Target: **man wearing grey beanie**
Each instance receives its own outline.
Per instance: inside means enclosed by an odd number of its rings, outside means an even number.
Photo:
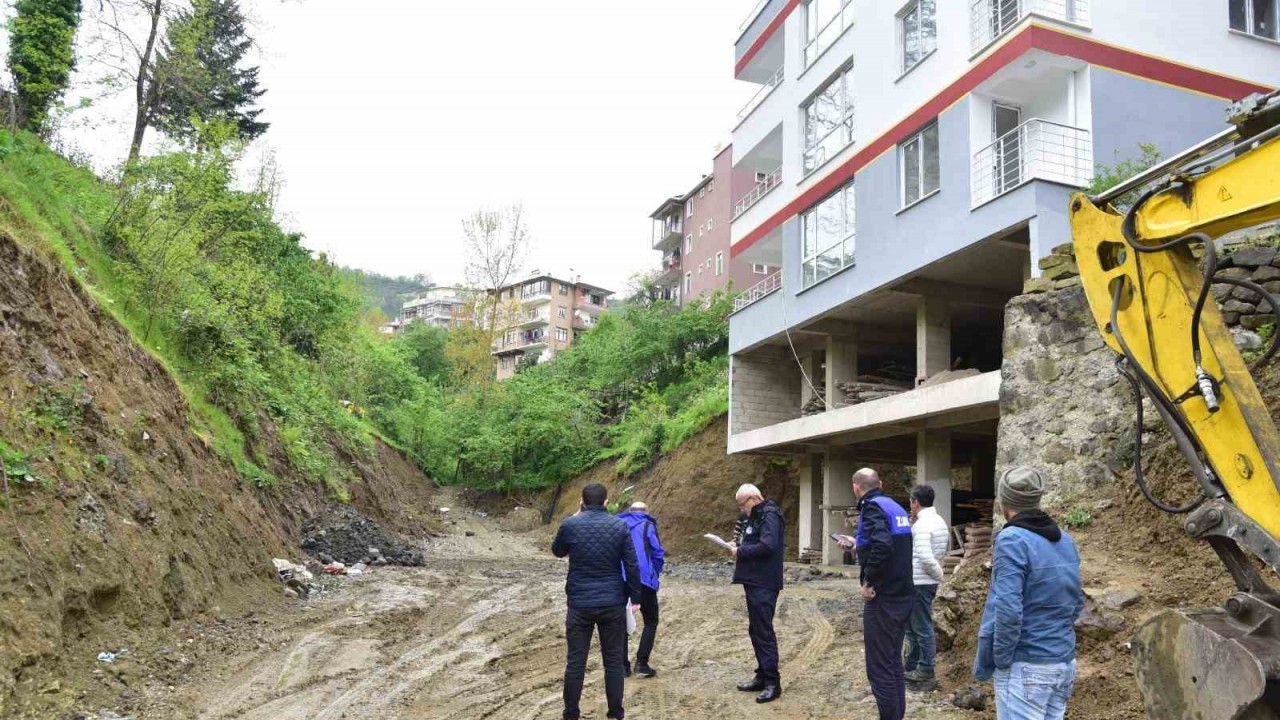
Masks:
[[[997,720],[1063,720],[1076,675],[1074,623],[1084,606],[1079,557],[1072,538],[1039,508],[1047,481],[1037,469],[1015,466],[1000,476],[997,493],[1000,510],[1007,522],[996,538],[990,588],[981,623],[974,676],[982,682],[994,677]]]

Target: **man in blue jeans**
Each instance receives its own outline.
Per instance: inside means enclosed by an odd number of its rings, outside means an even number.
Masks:
[[[618,720],[624,718],[623,699],[626,646],[626,614],[629,602],[633,607],[641,602],[641,575],[627,523],[606,512],[607,491],[601,484],[591,483],[582,490],[582,506],[578,513],[562,522],[550,549],[556,557],[570,557],[565,589],[567,594],[566,637],[567,653],[563,692],[565,720],[578,720],[587,658],[593,633],[598,629],[605,673],[605,686],[608,708],[606,717]]]
[[[934,601],[940,584],[945,576],[940,562],[949,550],[949,528],[934,506],[936,492],[931,486],[921,484],[912,487],[910,505],[914,521],[911,528],[913,543],[913,556],[912,560],[914,595],[907,631],[906,681],[916,690],[931,690],[936,687],[934,670],[936,649],[936,639],[932,614]]]
[[[994,677],[998,720],[1063,720],[1074,685],[1076,670],[1076,643],[1074,624],[1084,606],[1079,557],[1071,537],[1038,507],[1046,485],[1043,476],[1032,468],[1014,467],[1000,477],[997,499],[1007,523],[996,537],[990,588],[980,627],[974,677],[983,682]]]

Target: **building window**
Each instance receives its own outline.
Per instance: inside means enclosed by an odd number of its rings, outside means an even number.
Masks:
[[[701,276],[703,272],[703,265],[699,264],[697,271],[699,276]]]
[[[715,258],[715,275],[718,276],[722,275],[724,270],[724,261],[723,252],[717,252]]]
[[[846,68],[821,89],[803,109],[804,117],[804,170],[807,175],[853,142],[854,104],[852,81],[852,68]]]
[[[713,228],[713,220],[712,218],[708,218],[706,225],[707,227],[707,231],[710,232]]]
[[[902,205],[906,207],[937,191],[940,187],[939,144],[937,123],[933,122],[919,133],[900,145],[900,161],[902,181]]]
[[[559,295],[568,295],[569,291],[569,286],[565,284],[561,283],[559,286]]]
[[[557,309],[557,317],[560,319],[567,319],[567,309],[563,307]]]
[[[851,182],[816,205],[802,216],[802,287],[808,287],[822,281],[844,268],[854,263],[855,217],[854,184]]]
[[[1229,0],[1231,29],[1272,40],[1280,40],[1278,29],[1280,25],[1280,0]]]
[[[688,255],[692,252],[693,244],[693,236],[691,232],[690,234],[686,235],[685,242],[685,254]]]
[[[555,330],[555,336],[557,341],[562,342],[568,342],[568,333],[567,329],[557,327]]]
[[[699,192],[698,197],[701,198],[705,198],[705,194],[706,190],[705,185],[704,187],[699,189]]]
[[[768,266],[765,264],[754,263],[752,266],[752,270],[753,274],[764,275],[768,273]]]
[[[809,0],[805,9],[803,28],[804,63],[807,68],[848,29],[853,26],[853,0]]]
[[[692,273],[686,272],[684,277],[684,281],[683,292],[686,297],[689,294],[691,289]]]
[[[704,231],[704,227],[703,225],[699,225],[698,230],[698,237],[702,237]]]
[[[900,37],[902,52],[902,71],[905,72],[913,67],[934,51],[936,47],[937,33],[935,0],[915,0],[899,15]]]
[[[686,203],[685,210],[686,214],[686,218],[690,218],[693,216],[694,208],[694,204],[692,198]]]

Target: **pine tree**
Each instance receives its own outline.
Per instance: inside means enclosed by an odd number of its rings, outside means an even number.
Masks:
[[[153,114],[155,126],[171,137],[193,141],[198,135],[197,122],[206,123],[220,121],[232,123],[241,139],[251,140],[263,134],[270,125],[258,119],[263,111],[254,105],[265,92],[260,86],[258,66],[244,67],[244,60],[253,43],[247,32],[245,19],[237,0],[195,0],[190,10],[179,15],[168,27],[164,46],[156,63],[157,90]]]
[[[21,115],[26,118],[26,127],[36,133],[46,130],[51,108],[66,90],[75,61],[74,36],[80,20],[81,0],[16,0],[14,17],[9,21],[10,43],[8,61],[15,85]]]

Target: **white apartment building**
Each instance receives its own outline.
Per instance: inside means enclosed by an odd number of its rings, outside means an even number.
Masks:
[[[890,463],[914,467],[918,480],[935,486],[943,515],[951,515],[953,476],[967,478],[956,498],[989,496],[994,482],[995,427],[998,420],[1003,306],[1038,271],[1037,260],[1069,240],[1068,197],[1091,181],[1096,166],[1136,157],[1144,143],[1170,155],[1224,128],[1224,106],[1232,100],[1280,85],[1280,2],[1265,0],[761,0],[745,25],[735,49],[735,77],[761,86],[734,129],[732,257],[781,269],[741,296],[731,320],[730,452],[797,454],[805,459],[798,544],[832,558],[826,533],[838,531],[842,508],[853,503],[847,479],[859,464]],[[892,379],[905,387],[865,399],[842,389],[862,378]],[[920,388],[922,382],[956,366],[971,371],[965,378]]]

